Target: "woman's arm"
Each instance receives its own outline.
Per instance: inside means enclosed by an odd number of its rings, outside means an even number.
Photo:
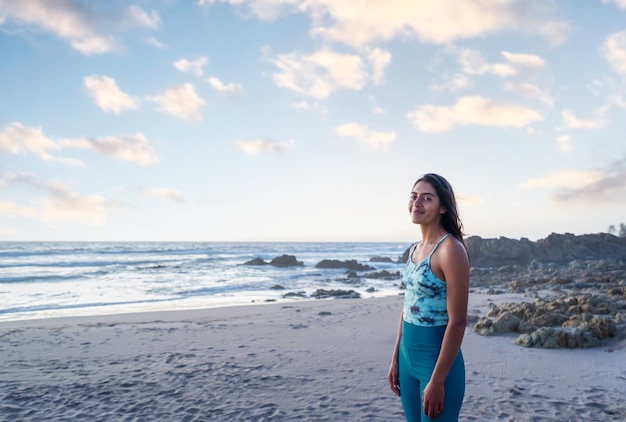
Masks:
[[[387,378],[391,389],[397,396],[400,396],[399,373],[398,363],[399,351],[400,343],[402,334],[403,314],[403,310],[400,314],[396,340],[389,370]]]
[[[438,261],[446,283],[448,323],[442,342],[440,353],[430,380],[425,388],[423,396],[424,411],[426,415],[433,418],[443,411],[444,391],[444,382],[453,363],[457,356],[461,346],[467,322],[467,311],[469,291],[469,258],[465,248],[458,239],[451,238],[452,242],[445,242],[441,245]]]

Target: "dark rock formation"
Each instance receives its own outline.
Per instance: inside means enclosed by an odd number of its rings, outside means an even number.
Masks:
[[[356,298],[360,298],[361,296],[359,293],[353,290],[349,290],[333,289],[329,290],[321,289],[317,289],[311,296],[319,299],[326,298],[330,298],[330,297],[343,299],[350,298],[348,299]]]
[[[390,272],[386,270],[380,270],[382,271],[377,271],[365,273],[360,275],[355,271],[347,271],[347,282],[353,283],[358,281],[362,278],[369,279],[394,280],[400,279],[401,275],[400,271]]]
[[[400,271],[392,272],[390,272],[386,270],[380,270],[382,271],[372,272],[366,273],[361,276],[364,278],[376,279],[389,280],[393,280],[400,279],[401,275]]]
[[[391,258],[387,257],[373,256],[375,257],[370,258],[369,262],[393,263],[394,262]]]
[[[262,259],[260,258],[255,258],[253,259],[248,261],[243,264],[243,265],[258,266],[266,265],[269,264]]]
[[[255,258],[251,260],[244,263],[244,265],[257,266],[270,265],[280,267],[303,266],[303,262],[297,260],[295,256],[291,255],[287,255],[283,254],[283,255],[273,258],[269,263],[260,258]]]
[[[270,265],[280,267],[303,266],[304,266],[303,262],[299,261],[297,261],[296,257],[292,255],[286,255],[284,254],[279,257],[274,258],[270,263]]]
[[[603,233],[581,235],[577,236],[572,234],[554,234],[534,242],[524,238],[517,240],[501,237],[497,239],[483,239],[477,236],[473,236],[466,239],[466,243],[471,257],[473,267],[500,267],[510,265],[517,265],[526,267],[532,263],[566,263],[576,260],[626,259],[626,238]]]
[[[283,295],[282,294],[282,298],[305,298],[307,297],[306,292],[302,291],[298,291],[300,292],[289,292]]]
[[[533,243],[527,239],[516,240],[503,237],[496,239],[484,239],[474,236],[466,239],[466,243],[471,259],[472,266],[477,267],[501,267],[509,265],[527,265],[533,258]]]
[[[626,259],[626,237],[618,237],[605,233],[579,235],[551,233],[547,238],[538,240],[534,242],[526,238],[518,240],[504,237],[484,239],[478,236],[472,236],[465,239],[471,258],[472,267],[494,267],[539,265],[543,263],[557,263],[562,264],[577,260],[622,259]],[[410,246],[399,259],[398,263],[405,263],[408,259]]]
[[[472,321],[474,331],[482,335],[496,335],[502,333],[518,333],[516,344],[526,347],[558,348],[591,347],[601,346],[608,338],[624,336],[626,332],[626,239],[607,234],[597,234],[576,236],[571,234],[552,234],[546,238],[533,243],[527,239],[515,240],[504,238],[494,239],[468,238],[467,243],[472,259],[470,278],[471,289],[486,288],[488,292],[523,293],[535,301],[522,303],[506,303],[499,306],[492,305],[485,316]]]
[[[345,261],[330,259],[324,259],[315,265],[315,268],[326,269],[335,269],[344,268],[355,271],[363,271],[376,270],[371,266],[358,263],[356,260],[345,260]]]
[[[516,344],[526,347],[561,348],[583,348],[599,346],[602,340],[615,337],[619,330],[618,324],[623,321],[626,314],[626,301],[619,295],[611,296],[600,294],[573,294],[568,296],[546,299],[538,299],[531,303],[507,303],[497,306],[492,304],[486,317],[479,319],[473,327],[474,332],[483,335],[494,335],[504,333],[523,333],[515,340]]]
[[[406,264],[409,258],[409,255],[411,247],[410,245],[404,252],[402,256],[398,258],[398,263],[402,263]]]
[[[551,327],[542,327],[536,331],[521,336],[515,340],[516,344],[526,347],[557,348],[586,348],[599,346],[600,342],[593,334],[580,328],[568,329],[563,329]]]

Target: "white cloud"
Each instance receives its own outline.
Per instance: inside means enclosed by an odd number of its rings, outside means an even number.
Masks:
[[[168,46],[153,37],[147,37],[143,39],[145,43],[159,49],[163,50],[168,49]]]
[[[563,120],[565,129],[596,129],[604,127],[605,123],[604,118],[598,118],[594,120],[585,120],[577,118],[572,112],[568,110],[564,110],[562,113]]]
[[[24,206],[11,202],[4,201],[0,201],[0,216],[6,217],[7,216],[33,217],[37,215],[35,208]]]
[[[279,55],[276,59],[269,59],[281,71],[273,74],[273,80],[278,86],[290,89],[296,92],[319,99],[327,98],[334,91],[342,88],[356,90],[360,90],[366,82],[368,77],[364,62],[358,55],[337,53],[329,49],[322,49],[310,55],[306,55],[295,53]]]
[[[295,143],[292,139],[285,142],[279,142],[269,139],[257,139],[248,141],[240,140],[234,142],[236,148],[249,155],[254,156],[266,152],[282,153],[292,149]]]
[[[553,188],[577,188],[587,184],[596,182],[602,178],[601,172],[585,171],[561,171],[542,178],[531,179],[518,186],[524,189]]]
[[[385,110],[382,107],[378,106],[372,106],[371,108],[371,112],[374,114],[385,114]]]
[[[149,97],[148,99],[158,104],[160,111],[182,119],[198,121],[202,119],[202,114],[205,103],[197,94],[192,84],[187,83],[182,85],[168,89],[160,95],[155,97]]]
[[[422,131],[439,133],[447,131],[458,125],[473,125],[503,127],[523,127],[534,121],[541,120],[541,115],[534,110],[520,105],[514,104],[499,103],[491,99],[479,96],[461,97],[452,107],[440,107],[432,105],[419,106],[413,111],[406,114],[407,119],[417,128]]]
[[[291,108],[296,109],[308,110],[313,111],[323,116],[327,116],[328,112],[327,108],[322,105],[322,104],[318,102],[314,102],[310,103],[306,101],[299,101],[301,102],[294,103],[290,105]]]
[[[80,166],[84,165],[80,161],[68,158],[59,157],[51,154],[51,152],[57,152],[62,149],[56,142],[44,135],[41,129],[28,127],[18,122],[15,122],[8,125],[0,134],[0,152],[12,154],[18,154],[31,153],[35,155],[43,161],[54,162],[61,164],[73,166]]]
[[[477,195],[463,194],[461,193],[457,195],[459,206],[464,207],[476,207],[482,205],[484,202],[484,197]]]
[[[622,75],[626,75],[626,30],[611,34],[605,41],[601,49],[604,56],[613,70]]]
[[[45,160],[50,156],[49,151],[59,151],[61,148],[53,141],[44,135],[41,129],[37,129],[24,126],[20,123],[15,122],[8,125],[0,134],[0,151],[15,154],[30,152]]]
[[[61,145],[66,148],[88,149],[103,155],[117,159],[133,162],[143,166],[146,166],[157,163],[159,160],[148,139],[142,133],[138,133],[134,135],[126,135],[119,137],[104,137],[99,139],[83,138],[61,140]]]
[[[340,42],[356,47],[374,44],[379,41],[387,41],[397,37],[415,37],[426,43],[447,44],[460,40],[478,37],[503,31],[515,31],[541,35],[554,44],[563,43],[568,29],[567,23],[551,18],[548,14],[552,10],[541,1],[515,0],[488,2],[481,0],[397,0],[391,1],[369,0],[351,1],[321,0],[197,0],[200,6],[211,6],[218,2],[230,4],[255,16],[260,19],[269,21],[277,19],[282,14],[297,12],[308,14],[312,21],[311,33],[330,41]]]
[[[98,54],[114,50],[114,44],[111,39],[98,35],[90,25],[90,17],[86,8],[82,8],[77,4],[65,1],[31,0],[27,1],[13,0],[3,0],[0,4],[0,13],[8,20],[12,20],[19,24],[34,25],[63,39],[70,41],[73,47],[85,54]]]
[[[367,53],[367,57],[372,66],[372,78],[375,84],[382,84],[384,77],[384,71],[391,61],[392,56],[390,52],[379,48],[375,48]]]
[[[626,0],[602,0],[602,3],[613,3],[622,9],[626,9]]]
[[[80,223],[94,225],[102,225],[106,220],[109,213],[116,208],[116,205],[99,195],[81,195],[72,191],[70,187],[60,182],[53,181],[45,183],[44,186],[50,195],[41,199],[41,206],[40,215],[41,219],[48,222],[61,223]]]
[[[118,114],[126,110],[138,108],[138,103],[131,97],[119,89],[114,79],[106,76],[96,75],[92,75],[84,78],[84,83],[90,94],[98,107],[107,112]]]
[[[506,61],[502,63],[489,64],[485,62],[480,52],[476,50],[466,48],[457,51],[457,57],[459,62],[462,66],[465,73],[479,75],[494,74],[503,78],[515,76],[522,74],[527,77],[528,73],[544,67],[545,62],[541,57],[534,55],[514,53],[504,51],[501,53]]]
[[[462,90],[471,86],[471,82],[469,78],[463,74],[455,74],[457,75],[447,76],[442,79],[442,82],[431,85],[430,89],[434,91],[445,92],[449,92],[453,93]]]
[[[560,151],[565,152],[571,152],[573,148],[572,146],[571,139],[570,135],[565,134],[558,137],[557,140],[558,146]]]
[[[553,200],[559,203],[568,204],[575,202],[587,204],[591,201],[626,203],[626,186],[624,182],[626,178],[626,157],[623,158],[603,168],[593,171],[562,171],[543,178],[530,180],[519,186],[526,189],[550,188],[554,190]]]
[[[80,39],[71,41],[71,46],[75,49],[86,55],[91,55],[102,54],[113,51],[115,49],[115,45],[114,41],[110,38],[100,37],[86,37]]]
[[[355,123],[348,123],[338,126],[335,130],[340,137],[344,137],[353,138],[363,143],[372,149],[386,148],[396,139],[396,132],[382,132],[371,129],[366,125],[362,125]]]
[[[153,29],[158,29],[161,23],[160,17],[157,13],[153,11],[149,14],[139,7],[135,5],[131,5],[128,9],[130,18],[137,26],[142,27]]]
[[[555,99],[546,93],[542,91],[539,87],[531,83],[507,83],[504,88],[508,91],[514,92],[523,97],[536,100],[541,102],[549,107],[553,106],[555,102]]]
[[[20,210],[22,216],[35,218],[50,223],[76,223],[100,225],[105,222],[109,213],[117,209],[118,205],[114,202],[106,199],[99,195],[82,195],[72,190],[67,184],[57,181],[41,181],[29,174],[6,173],[0,175],[0,185],[19,185],[34,189],[44,195],[39,201],[38,207],[27,207],[16,205],[12,206],[13,211]]]
[[[131,6],[127,8],[115,10],[109,14],[102,14],[100,10],[88,2],[36,0],[1,0],[0,5],[0,13],[5,21],[11,21],[18,25],[35,26],[60,38],[69,42],[73,48],[86,55],[102,54],[114,51],[116,47],[116,42],[112,36],[100,33],[98,28],[124,29],[138,27],[154,29],[159,25],[160,19],[155,12],[148,14],[137,6]]]
[[[504,51],[503,50],[502,54],[508,62],[516,66],[527,68],[541,68],[545,66],[545,60],[537,55],[514,53]]]
[[[208,63],[208,58],[203,56],[194,60],[180,59],[173,64],[175,68],[182,72],[187,73],[191,73],[199,77],[203,76],[204,72],[204,68]]]
[[[476,50],[467,48],[463,48],[456,51],[458,61],[461,65],[463,72],[467,74],[473,74],[482,75],[488,73],[490,69],[490,66],[486,64],[480,52]]]
[[[268,21],[272,21],[278,18],[284,10],[296,10],[295,6],[297,6],[302,3],[302,0],[198,0],[198,5],[203,6],[211,6],[218,2],[222,3],[226,3],[240,8],[245,6],[245,10],[262,20]]]
[[[211,77],[207,79],[207,80],[212,87],[219,93],[228,96],[235,97],[243,93],[243,85],[235,83],[231,83],[225,84],[215,77]]]
[[[83,138],[67,139],[56,142],[46,136],[41,129],[27,127],[19,123],[11,123],[0,134],[0,152],[14,154],[31,153],[43,160],[67,165],[84,166],[79,160],[55,156],[50,153],[68,149],[88,149],[109,157],[134,162],[143,166],[157,163],[159,160],[150,143],[143,134],[127,135],[119,137],[105,137],[98,139]]]
[[[563,21],[556,21],[544,16],[547,9],[538,1],[517,0],[490,2],[475,0],[458,1],[454,0],[426,0],[416,1],[410,0],[387,2],[375,0],[362,0],[356,8],[354,2],[330,0],[310,0],[301,4],[300,9],[309,13],[314,22],[312,32],[329,40],[338,41],[354,46],[360,46],[383,40],[389,40],[397,36],[407,37],[414,36],[424,42],[438,44],[446,44],[459,40],[477,37],[504,31],[514,30],[532,34],[539,33],[554,43],[561,43],[564,39],[567,26]]]
[[[367,98],[370,103],[371,103],[370,110],[373,114],[385,114],[386,110],[382,107],[377,105],[376,102],[377,102],[376,98],[372,95],[368,95]]]
[[[184,198],[180,191],[174,189],[168,188],[150,188],[152,189],[147,189],[143,191],[144,194],[150,196],[163,199],[166,199],[178,202],[184,202]]]

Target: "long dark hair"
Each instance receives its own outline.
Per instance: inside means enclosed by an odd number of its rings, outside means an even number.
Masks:
[[[431,184],[435,190],[440,200],[441,204],[447,211],[441,216],[441,220],[443,229],[450,233],[462,243],[467,251],[467,247],[463,238],[464,235],[462,223],[460,219],[455,195],[451,185],[444,177],[433,173],[426,173],[419,178],[414,184],[413,187],[418,183],[423,181]]]

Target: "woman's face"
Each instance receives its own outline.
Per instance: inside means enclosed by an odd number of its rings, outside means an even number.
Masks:
[[[438,222],[442,215],[446,210],[441,205],[440,200],[433,186],[429,182],[423,181],[419,181],[413,188],[410,195],[409,204],[409,210],[413,224],[426,224]]]

